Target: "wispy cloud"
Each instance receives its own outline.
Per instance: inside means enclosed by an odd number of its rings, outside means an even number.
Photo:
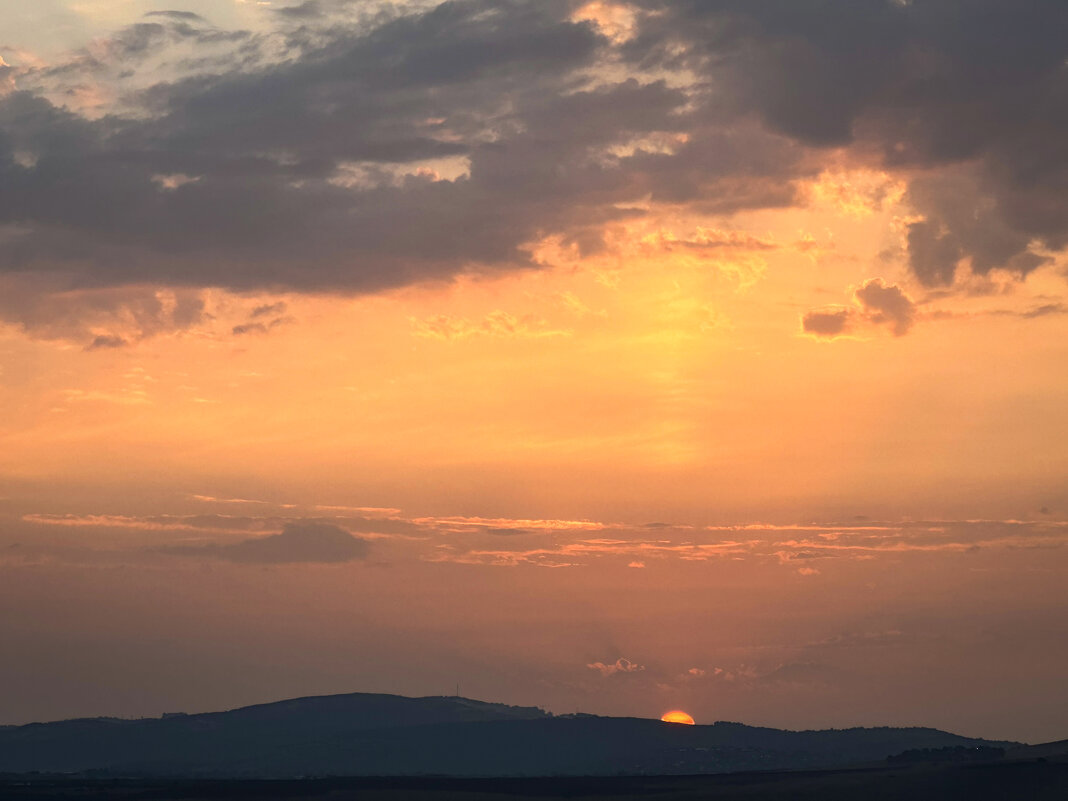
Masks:
[[[658,525],[652,538],[648,527],[595,521],[513,518],[456,517],[405,517],[395,510],[372,507],[327,508],[346,513],[326,516],[209,514],[136,516],[122,515],[27,514],[21,519],[31,524],[75,528],[108,528],[149,532],[194,534],[232,544],[235,533],[278,534],[293,526],[327,526],[390,546],[382,553],[392,553],[394,558],[443,563],[496,566],[578,567],[609,559],[624,568],[646,568],[661,562],[706,562],[718,560],[751,560],[788,567],[805,576],[819,576],[826,560],[867,560],[911,554],[964,554],[987,548],[1059,548],[1068,544],[1068,522],[1053,520],[957,520],[788,525],[756,523],[705,527]],[[243,499],[225,500],[238,505],[260,503]]]
[[[446,315],[438,315],[428,318],[411,320],[413,332],[416,336],[445,341],[463,340],[473,337],[486,337],[500,339],[536,339],[552,337],[569,336],[572,332],[567,329],[555,328],[549,323],[532,315],[517,316],[497,309],[481,319],[473,321],[466,318]]]

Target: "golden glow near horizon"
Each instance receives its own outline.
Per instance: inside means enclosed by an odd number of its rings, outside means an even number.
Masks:
[[[195,492],[202,482],[241,476],[281,487],[329,482],[347,503],[353,488],[384,481],[400,490],[414,464],[424,471],[458,470],[478,498],[477,482],[502,469],[521,479],[508,488],[514,502],[537,497],[559,507],[552,515],[581,515],[590,496],[576,479],[595,470],[605,502],[584,513],[602,515],[613,502],[627,508],[636,500],[630,483],[641,482],[669,508],[697,511],[711,498],[727,519],[834,494],[863,514],[909,491],[931,515],[977,513],[960,495],[961,481],[982,489],[983,515],[999,515],[1051,465],[1065,464],[1055,435],[1068,381],[1042,367],[1068,355],[1057,316],[1022,323],[1001,309],[1028,309],[1057,286],[1055,274],[1033,276],[1028,295],[943,301],[941,312],[898,339],[876,326],[836,342],[816,341],[798,332],[798,314],[826,297],[803,286],[804,270],[817,268],[830,285],[846,285],[893,225],[894,206],[858,221],[820,208],[739,216],[730,229],[666,222],[610,230],[608,253],[584,259],[547,241],[534,248],[543,269],[495,279],[473,278],[361,298],[205,294],[209,317],[193,330],[142,339],[127,347],[86,352],[61,340],[32,342],[10,328],[3,337],[5,418],[0,424],[0,470],[31,480],[60,474],[75,482],[128,476],[131,470],[176,475]],[[983,380],[993,364],[1014,377],[1010,383]],[[1023,442],[1036,458],[1024,461],[1008,458]],[[403,489],[391,503],[411,508],[415,498]],[[251,310],[274,306],[273,317],[250,319]],[[990,408],[1002,408],[1012,421],[1008,430]],[[954,381],[939,378],[945,363],[954,364]],[[103,449],[114,456],[103,463],[93,457]],[[1025,483],[1004,481],[1006,469]],[[818,238],[797,231],[827,231]]]
[[[675,724],[696,725],[692,716],[685,712],[680,710],[673,710],[667,712],[661,717],[661,721]]]

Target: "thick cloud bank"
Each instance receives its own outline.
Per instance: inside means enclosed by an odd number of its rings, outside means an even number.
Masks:
[[[966,258],[977,273],[1005,267],[1023,275],[1042,263],[1042,257],[1028,250],[1032,243],[1059,250],[1068,243],[1068,6],[1057,0],[725,0],[690,2],[642,3],[651,13],[640,37],[627,49],[639,63],[685,64],[722,87],[723,99],[739,113],[756,113],[769,129],[813,146],[845,146],[886,166],[916,174],[908,198],[926,218],[909,228],[910,266],[919,280],[928,285],[950,284],[957,263]]]
[[[845,148],[854,160],[898,171],[912,180],[907,197],[919,216],[907,229],[911,270],[923,285],[949,285],[960,265],[979,273],[1004,267],[1023,277],[1068,241],[1068,7],[1060,0],[738,0],[580,4],[558,0],[469,1],[403,13],[356,13],[367,4],[311,2],[273,14],[274,32],[224,31],[182,10],[154,14],[62,64],[0,68],[0,315],[49,337],[86,327],[85,313],[64,302],[71,290],[104,292],[93,302],[106,307],[108,290],[163,286],[179,293],[201,287],[363,292],[453,275],[465,269],[506,270],[533,266],[524,245],[550,233],[595,251],[603,223],[641,213],[635,203],[672,204],[709,215],[795,203],[795,180],[818,172],[821,151]],[[190,325],[200,312],[194,299],[156,310],[142,288],[143,332]],[[898,308],[884,310],[899,332],[910,324]],[[613,28],[589,8],[625,21]]]

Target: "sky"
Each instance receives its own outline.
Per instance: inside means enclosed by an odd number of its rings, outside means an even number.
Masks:
[[[1068,86],[1068,9],[1061,0],[418,1],[0,0],[0,725],[94,715],[153,716],[336,692],[452,694],[568,712],[654,717],[678,707],[697,718],[790,728],[923,724],[974,736],[1037,742],[1068,738]]]

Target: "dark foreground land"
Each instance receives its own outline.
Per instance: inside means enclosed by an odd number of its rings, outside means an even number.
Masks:
[[[1068,798],[1068,762],[1035,760],[966,765],[920,765],[856,770],[750,773],[700,776],[521,778],[468,779],[415,777],[278,780],[51,779],[42,777],[0,779],[0,797],[6,801],[34,801],[103,799],[177,801],[251,801],[255,799],[294,801],[490,801],[497,799],[562,799],[598,801],[624,800],[661,801],[712,799],[719,801],[918,801],[1063,801]]]
[[[974,739],[930,728],[860,728],[807,731],[787,731],[728,722],[692,726],[667,724],[657,720],[579,715],[553,716],[537,708],[513,707],[454,697],[413,698],[360,693],[296,699],[220,712],[134,720],[100,718],[0,727],[0,774],[93,775],[99,777],[183,777],[187,779],[287,779],[297,777],[451,776],[465,777],[673,775],[842,769],[881,764],[890,757],[985,760],[1010,754],[1020,743]]]

